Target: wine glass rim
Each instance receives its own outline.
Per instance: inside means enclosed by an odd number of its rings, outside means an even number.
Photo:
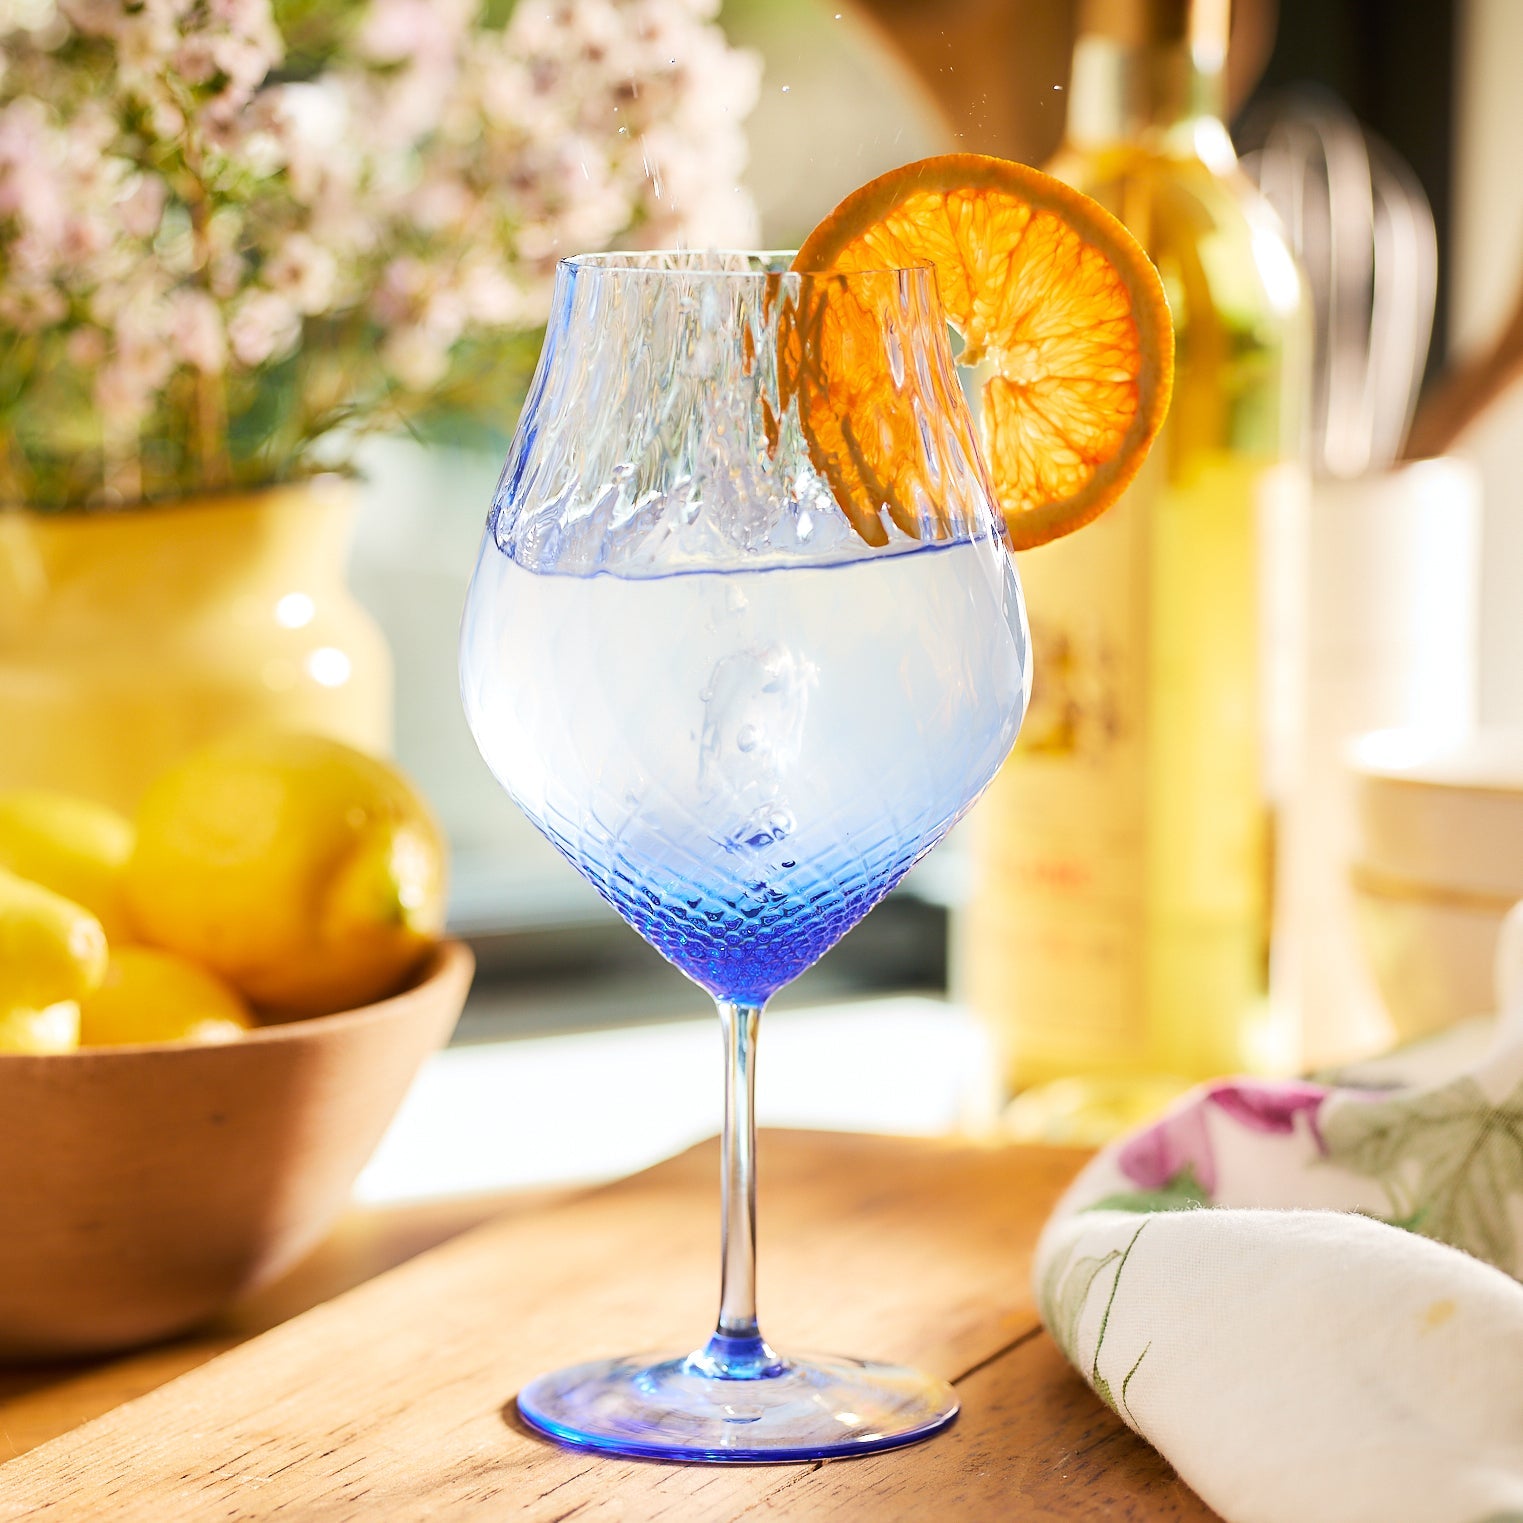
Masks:
[[[848,281],[856,279],[935,275],[935,265],[925,262],[846,270],[799,271],[791,268],[797,250],[762,250],[727,248],[664,248],[660,249],[620,250],[569,255],[557,262],[568,271],[687,279],[700,278],[758,280],[789,274],[807,280],[827,278]],[[751,268],[730,268],[718,262],[728,259],[754,261]]]

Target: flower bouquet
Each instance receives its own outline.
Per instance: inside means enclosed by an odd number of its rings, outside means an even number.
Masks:
[[[446,415],[502,417],[506,374],[523,373],[557,256],[626,239],[649,243],[749,241],[754,214],[736,179],[745,159],[741,123],[757,88],[757,64],[711,25],[716,0],[526,0],[509,10],[468,0],[0,0],[0,503],[39,509],[115,504],[282,482],[345,467],[361,436]]]

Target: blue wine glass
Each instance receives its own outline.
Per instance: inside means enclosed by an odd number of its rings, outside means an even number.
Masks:
[[[706,1462],[807,1461],[880,1450],[925,1437],[956,1415],[956,1396],[945,1382],[893,1364],[776,1353],[762,1337],[756,1314],[754,1062],[759,1017],[769,997],[817,960],[933,847],[987,786],[1013,743],[1030,693],[1029,641],[1019,586],[954,365],[933,271],[923,268],[824,276],[788,273],[785,256],[678,252],[579,256],[559,265],[544,349],[490,512],[462,623],[461,679],[466,715],[485,760],[525,814],[626,921],[717,1001],[725,1048],[720,1308],[714,1334],[692,1353],[595,1361],[539,1377],[518,1394],[519,1411],[532,1426],[569,1445],[627,1455]],[[799,368],[842,363],[804,319],[835,299],[866,315],[847,356],[877,400],[829,430],[799,411]],[[851,451],[872,431],[896,441],[893,500],[865,501]]]

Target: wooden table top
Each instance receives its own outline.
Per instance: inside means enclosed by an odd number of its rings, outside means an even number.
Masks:
[[[717,1296],[717,1165],[712,1142],[602,1190],[532,1200],[454,1203],[360,1218],[303,1272],[200,1337],[75,1372],[0,1372],[0,1455],[0,1519],[132,1520],[449,1518],[698,1523],[770,1518],[821,1520],[1210,1520],[1216,1516],[1082,1384],[1038,1325],[1027,1280],[1037,1228],[1084,1156],[1070,1151],[772,1131],[760,1143],[760,1303],[768,1338],[781,1349],[826,1349],[915,1363],[956,1383],[963,1412],[952,1428],[913,1448],[837,1462],[728,1468],[675,1466],[588,1456],[546,1443],[518,1423],[511,1398],[528,1377],[584,1357],[701,1343]]]

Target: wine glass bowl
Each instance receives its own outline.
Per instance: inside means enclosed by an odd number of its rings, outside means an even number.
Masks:
[[[1029,695],[1029,646],[1019,588],[958,382],[931,269],[814,277],[785,271],[786,255],[664,253],[578,257],[560,265],[544,351],[493,504],[462,624],[462,687],[467,716],[486,761],[522,810],[635,929],[718,1002],[727,1046],[723,1280],[719,1329],[698,1353],[658,1361],[612,1360],[543,1377],[518,1398],[526,1419],[564,1442],[640,1455],[709,1460],[811,1459],[909,1442],[951,1419],[956,1403],[945,1384],[894,1367],[778,1356],[763,1342],[755,1319],[752,1064],[760,1008],[867,913],[944,834],[988,784],[1013,742]],[[867,428],[896,443],[891,491],[860,469],[851,444]],[[843,364],[875,403],[867,415],[831,416],[831,380]],[[827,321],[842,300],[857,318],[845,336]]]

